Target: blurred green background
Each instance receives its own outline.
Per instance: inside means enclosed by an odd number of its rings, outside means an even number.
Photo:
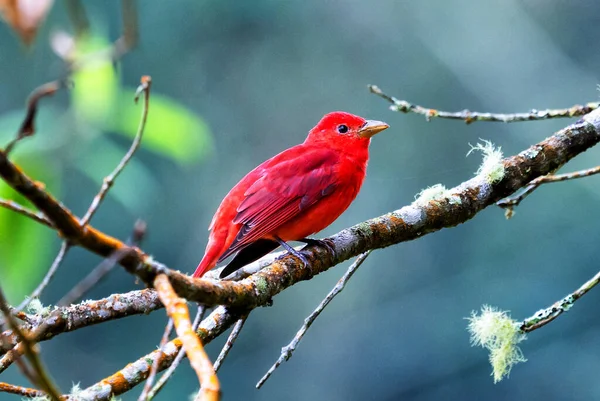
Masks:
[[[438,183],[453,187],[471,177],[480,162],[479,155],[464,156],[479,138],[494,141],[507,155],[516,153],[571,122],[566,120],[512,124],[453,122],[392,113],[384,101],[368,93],[366,84],[377,84],[389,94],[438,109],[507,112],[567,106],[596,100],[600,61],[596,40],[600,9],[595,1],[528,0],[474,1],[280,1],[275,0],[139,2],[140,43],[116,68],[102,64],[75,77],[75,88],[42,100],[37,135],[20,143],[13,156],[31,176],[43,182],[77,214],[83,215],[101,182],[125,152],[138,123],[141,106],[132,104],[132,94],[142,74],[152,75],[153,85],[149,126],[143,148],[121,176],[92,224],[125,240],[137,218],[146,220],[150,230],[143,248],[168,266],[191,274],[204,251],[209,221],[223,196],[248,170],[272,155],[303,140],[307,132],[327,111],[343,110],[390,123],[391,129],[373,139],[368,177],[356,202],[322,236],[408,204],[420,189]],[[600,290],[594,290],[563,317],[531,335],[521,348],[529,361],[514,368],[510,378],[494,386],[485,349],[471,348],[464,318],[483,304],[496,305],[521,320],[572,291],[597,271],[599,177],[544,186],[520,205],[514,218],[507,222],[501,209],[491,207],[466,224],[374,253],[310,330],[292,359],[279,368],[261,391],[253,388],[308,315],[344,272],[344,265],[277,295],[272,307],[255,310],[220,372],[225,400],[501,400],[512,399],[577,400],[600,399],[600,332],[596,317]],[[132,317],[66,334],[42,344],[43,357],[64,392],[76,381],[87,387],[157,347],[166,320],[164,310],[146,316]],[[16,133],[29,91],[60,74],[63,66],[48,44],[51,31],[71,28],[63,2],[56,3],[29,51],[4,24],[0,25],[0,138],[4,144]],[[8,211],[0,210],[0,281],[15,304],[39,282],[59,247],[55,233]],[[101,259],[80,249],[74,249],[41,299],[50,305],[89,272]],[[120,36],[120,3],[85,1],[95,39],[88,46],[102,46]],[[184,400],[197,386],[196,377],[185,361],[157,399]],[[96,298],[141,287],[119,268],[85,297]],[[598,165],[597,148],[573,160],[567,171]],[[1,380],[25,384],[15,366]],[[216,358],[225,337],[207,346],[211,356]],[[137,400],[141,386],[123,396],[122,400]],[[10,189],[0,185],[0,197],[12,197]]]

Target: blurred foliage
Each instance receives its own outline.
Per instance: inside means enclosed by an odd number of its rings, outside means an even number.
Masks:
[[[40,111],[36,124],[41,130],[30,143],[20,144],[16,161],[32,177],[48,186],[57,198],[61,198],[60,185],[66,169],[76,169],[100,186],[103,178],[108,173],[107,166],[116,166],[126,151],[124,140],[116,143],[107,133],[113,133],[131,139],[137,134],[142,107],[134,103],[135,89],[121,86],[118,71],[110,60],[98,57],[73,74],[70,105],[63,109],[46,105],[46,98],[41,107],[51,109],[51,113]],[[143,148],[182,166],[200,161],[213,150],[210,129],[201,118],[179,103],[160,93],[151,93],[151,109],[142,144]],[[10,266],[1,277],[10,284],[8,294],[11,299],[30,290],[38,281],[47,268],[44,264],[51,250],[53,232],[5,209],[0,209],[0,266]],[[128,164],[127,173],[109,194],[131,213],[143,210],[144,200],[154,196],[161,189],[150,171],[137,157]],[[85,37],[77,43],[77,60],[96,52],[107,49],[111,44],[101,36]],[[24,111],[10,111],[0,115],[1,140],[8,142],[24,116]],[[0,181],[0,197],[24,203],[23,199],[4,183]],[[56,158],[57,148],[66,152],[61,169]],[[36,252],[26,251],[35,243]],[[56,121],[56,116],[62,116],[62,121]]]

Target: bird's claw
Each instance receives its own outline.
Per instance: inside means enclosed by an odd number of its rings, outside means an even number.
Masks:
[[[324,239],[326,240],[307,238],[303,239],[299,241],[308,244],[305,246],[310,246],[315,245],[324,247],[328,249],[330,253],[334,256],[335,259],[336,255],[336,252],[334,248],[331,244],[331,240]]]

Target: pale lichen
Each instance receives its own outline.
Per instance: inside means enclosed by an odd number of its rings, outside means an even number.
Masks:
[[[42,317],[44,317],[48,315],[53,310],[52,306],[44,306],[38,298],[34,298],[29,301],[29,302],[25,310],[26,313],[38,315]]]
[[[481,310],[481,315],[473,311],[469,321],[468,329],[471,335],[471,342],[473,346],[481,346],[489,350],[490,355],[489,359],[493,369],[494,384],[500,381],[504,378],[508,376],[513,366],[520,362],[525,362],[526,360],[517,344],[526,339],[525,334],[519,330],[519,324],[516,320],[511,319],[507,312],[498,310],[490,306],[484,305]]]
[[[414,205],[424,206],[429,202],[433,200],[439,199],[444,197],[447,189],[444,185],[440,184],[436,184],[426,188],[420,191],[415,197]]]
[[[502,162],[503,154],[500,147],[496,148],[491,141],[482,140],[483,143],[479,143],[474,146],[470,144],[471,148],[467,154],[467,156],[471,154],[475,150],[483,152],[483,159],[481,164],[476,172],[477,175],[482,175],[488,183],[493,184],[503,179],[505,174],[504,166]]]

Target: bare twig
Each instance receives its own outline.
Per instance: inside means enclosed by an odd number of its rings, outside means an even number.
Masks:
[[[102,278],[106,276],[121,259],[131,252],[131,248],[120,248],[111,255],[103,260],[84,278],[57,302],[57,306],[66,306],[78,301],[87,292],[97,284]]]
[[[600,173],[600,166],[570,173],[552,175],[554,174],[539,177],[529,183],[529,185],[522,191],[519,194],[508,197],[497,202],[497,205],[502,208],[506,209],[509,214],[514,207],[518,206],[525,198],[533,192],[541,185],[547,183],[557,182],[581,178],[588,177]]]
[[[325,308],[344,288],[347,282],[362,264],[366,258],[370,255],[371,251],[370,250],[358,256],[334,287],[317,307],[304,321],[304,323],[291,342],[287,346],[283,347],[279,358],[259,381],[256,385],[257,389],[261,388],[270,377],[275,370],[284,362],[290,359],[297,346],[308,330],[313,323]]]
[[[532,316],[525,319],[519,327],[522,332],[527,333],[535,330],[551,322],[563,313],[568,311],[574,304],[579,299],[594,287],[600,282],[600,271],[597,274],[572,293],[568,295],[564,298],[556,302],[548,308],[540,310]]]
[[[32,219],[37,222],[51,228],[53,228],[52,224],[43,214],[29,209],[11,200],[0,199],[0,206],[7,208]]]
[[[185,349],[181,348],[175,358],[156,384],[148,393],[146,400],[149,401],[153,399],[161,390],[174,373],[180,363],[186,355]],[[203,318],[206,309],[203,305],[199,305],[193,324],[194,331],[196,331],[199,325]],[[154,364],[158,365],[161,361],[157,358],[154,362],[153,367],[154,369]]]
[[[433,118],[443,118],[448,119],[461,120],[469,124],[477,121],[500,122],[508,123],[513,122],[531,121],[558,118],[567,118],[585,115],[600,107],[600,102],[591,102],[584,105],[575,105],[570,108],[564,109],[532,110],[526,113],[519,113],[503,114],[497,113],[475,112],[467,110],[456,112],[451,112],[432,109],[421,106],[387,95],[377,85],[369,85],[368,87],[371,93],[375,94],[391,103],[390,109],[394,111],[406,113],[413,113],[423,115],[428,121]]]
[[[16,143],[26,137],[31,136],[35,133],[35,118],[37,114],[37,110],[38,102],[44,97],[51,96],[62,87],[64,86],[64,82],[60,80],[56,80],[42,85],[35,89],[30,96],[27,102],[27,111],[24,119],[15,138],[10,142],[9,142],[5,148],[5,153],[9,154],[14,147]]]
[[[79,299],[107,275],[122,258],[133,250],[129,247],[117,249],[110,257],[106,258],[97,266],[82,280],[76,285],[56,303],[59,307],[69,305],[75,302]],[[134,225],[134,230],[127,244],[137,246],[141,243],[146,233],[146,223],[142,220],[138,219]]]
[[[160,358],[154,359],[154,361],[147,380],[142,391],[142,392],[138,398],[138,401],[146,401],[148,398],[148,394],[151,389],[158,370]],[[164,348],[168,341],[174,326],[173,319],[169,318],[167,324],[163,333],[159,347],[160,351]]]
[[[81,220],[81,227],[86,226],[89,222],[119,175],[127,165],[139,147],[144,131],[148,115],[149,104],[151,83],[151,76],[143,76],[139,87],[137,88],[134,100],[137,103],[140,94],[144,93],[144,100],[141,117],[137,132],[133,142],[128,151],[111,174],[104,178],[103,183],[99,192],[93,200],[87,212]]]
[[[10,384],[2,382],[0,382],[0,392],[4,392],[19,395],[23,397],[29,398],[42,397],[46,395],[44,392],[39,390]]]
[[[51,281],[63,260],[70,247],[69,243],[67,241],[63,241],[59,251],[48,271],[40,283],[36,288],[31,294],[31,295],[22,301],[20,305],[16,309],[16,311],[21,311],[25,309],[33,299],[39,298],[44,290]]]
[[[35,376],[35,380],[33,384],[40,387],[50,398],[53,401],[60,401],[60,392],[52,380],[49,374],[43,364],[36,349],[35,343],[22,331],[11,312],[3,292],[0,287],[0,309],[3,313],[9,327],[21,341],[24,349],[24,353],[31,366]]]
[[[228,338],[219,355],[214,364],[215,373],[217,372],[233,346],[239,335],[247,319],[248,315],[246,315],[239,319],[234,326]]]
[[[182,342],[183,348],[190,361],[191,365],[197,374],[200,386],[201,400],[212,401],[218,401],[220,398],[220,385],[211,361],[205,351],[201,342],[196,335],[190,322],[188,309],[184,300],[178,297],[171,284],[168,277],[163,274],[158,274],[154,281],[154,286],[158,293],[161,301],[165,306],[167,313],[173,321],[177,333]]]

